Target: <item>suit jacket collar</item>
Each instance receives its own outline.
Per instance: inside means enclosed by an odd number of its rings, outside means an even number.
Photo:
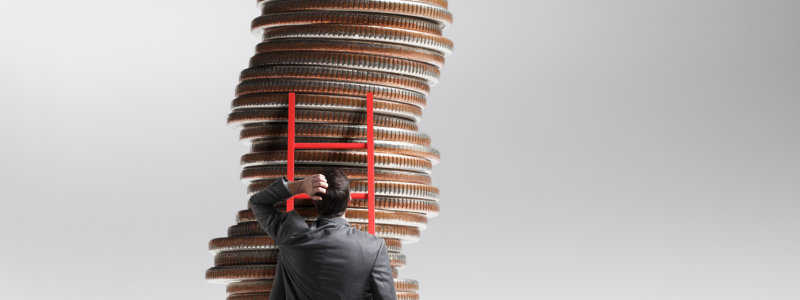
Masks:
[[[349,222],[344,218],[342,217],[325,217],[319,216],[317,222],[318,223],[320,227],[326,223],[332,223],[339,224],[347,226],[350,226]]]

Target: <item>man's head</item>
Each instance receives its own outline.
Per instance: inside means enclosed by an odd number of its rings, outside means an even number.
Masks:
[[[342,216],[345,212],[350,199],[350,184],[349,180],[342,170],[338,168],[330,168],[325,170],[322,174],[327,182],[328,186],[324,194],[318,193],[316,195],[321,196],[322,200],[313,202],[319,215],[327,217]]]

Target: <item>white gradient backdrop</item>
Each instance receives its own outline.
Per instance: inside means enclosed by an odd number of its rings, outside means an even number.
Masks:
[[[800,22],[798,1],[560,1],[451,1],[456,24],[444,34],[455,42],[456,50],[443,71],[442,83],[433,88],[420,130],[431,135],[444,160],[434,169],[434,184],[441,189],[442,215],[431,220],[419,243],[403,247],[410,263],[400,277],[421,280],[421,299],[800,299]],[[3,0],[0,21],[0,299],[225,299],[224,286],[205,283],[203,275],[214,261],[206,250],[209,239],[223,236],[245,203],[244,186],[238,181],[239,157],[248,150],[224,124],[239,72],[244,69],[258,39],[249,34],[249,23],[258,13],[253,1],[103,1],[93,0],[53,1]]]

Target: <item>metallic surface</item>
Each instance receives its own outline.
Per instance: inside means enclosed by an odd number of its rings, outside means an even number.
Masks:
[[[252,294],[240,294],[230,295],[225,299],[230,300],[269,300],[269,293],[254,293]]]
[[[438,68],[424,63],[402,59],[372,55],[344,53],[306,52],[280,52],[276,53],[268,53],[258,54],[250,59],[250,67],[270,65],[287,65],[322,66],[335,67],[391,73],[410,76],[417,78],[425,79],[429,85],[434,85],[439,82],[440,72]],[[245,79],[240,76],[240,80]]]
[[[232,266],[212,267],[206,271],[206,280],[213,283],[225,283],[257,279],[274,279],[276,267],[273,263],[272,265],[250,265]]]
[[[452,15],[444,6],[433,5],[428,2],[385,0],[285,0],[281,1],[264,1],[259,4],[262,9],[262,14],[271,14],[290,11],[324,10],[339,11],[354,11],[378,13],[396,15],[405,15],[435,21],[443,28],[449,27],[452,23]]]
[[[423,48],[441,53],[445,56],[451,55],[454,47],[453,42],[448,39],[441,36],[397,29],[355,25],[305,25],[301,26],[291,26],[271,28],[263,31],[263,40],[277,39],[296,38],[335,39],[354,39],[398,44]]]
[[[362,98],[328,95],[320,95],[296,94],[296,107],[300,109],[311,110],[326,110],[364,113],[366,103]],[[240,97],[233,100],[231,104],[231,109],[235,111],[260,109],[285,111],[288,106],[288,94],[255,94]],[[379,115],[387,115],[402,118],[414,122],[418,122],[421,118],[422,110],[418,107],[406,104],[388,101],[374,100],[374,107],[375,113]]]
[[[317,138],[336,138],[359,139],[365,140],[367,136],[367,127],[362,125],[334,124],[299,124],[295,126],[295,133],[296,139],[308,137]],[[376,142],[385,141],[409,143],[425,146],[430,146],[430,137],[423,133],[411,130],[377,127],[374,131],[374,138]],[[259,125],[249,126],[240,133],[241,140],[287,138],[287,125],[270,124],[268,125]]]
[[[296,110],[296,122],[317,123],[335,123],[342,124],[361,125],[366,123],[364,115],[356,112],[345,112],[325,110]],[[228,119],[228,125],[238,129],[243,128],[248,125],[266,123],[285,123],[288,118],[288,112],[279,110],[238,110],[230,113]],[[375,116],[374,121],[376,127],[382,127],[417,131],[417,124],[411,121],[405,119],[388,116]]]
[[[261,180],[275,180],[286,175],[286,167],[279,166],[277,167],[255,167],[245,168],[242,172],[241,178],[244,183],[249,183]],[[405,182],[423,184],[431,184],[430,176],[423,174],[412,172],[407,172],[391,170],[376,170],[376,179],[382,181],[390,181]],[[322,173],[328,167],[311,166],[313,167],[295,167],[295,179],[301,179],[311,175]],[[339,168],[346,174],[350,180],[359,179],[364,180],[368,178],[365,169],[351,168]]]
[[[437,23],[419,19],[400,16],[350,12],[322,11],[305,11],[303,12],[296,12],[278,13],[261,16],[252,21],[251,29],[254,35],[258,36],[262,34],[264,29],[282,26],[321,24],[342,24],[384,27],[414,31],[442,36],[442,29]]]
[[[423,108],[426,103],[426,95],[421,93],[390,87],[369,84],[322,80],[280,79],[272,79],[270,80],[250,80],[239,83],[236,88],[236,96],[259,93],[290,93],[288,92],[329,94],[351,96],[362,96],[372,92],[377,100],[389,100],[414,105]]]
[[[295,163],[299,165],[309,164],[337,166],[366,166],[367,160],[367,153],[361,152],[337,150],[295,150]],[[420,158],[395,154],[377,153],[374,155],[376,168],[386,169],[403,170],[423,173],[427,174],[431,172],[432,164],[429,160]],[[285,165],[287,160],[286,151],[273,151],[269,152],[256,152],[243,155],[241,159],[241,165],[244,167],[274,165]]]
[[[435,187],[427,185],[415,184],[396,182],[376,182],[376,196],[411,198],[438,201],[439,190]],[[248,185],[248,194],[251,195],[269,186],[273,182],[269,180],[254,182]],[[351,193],[367,193],[366,180],[351,180]]]
[[[440,156],[438,150],[428,147],[409,143],[395,142],[375,142],[375,152],[409,156],[426,159],[434,165],[439,162]],[[285,148],[286,140],[260,140],[251,144],[251,152],[274,151]],[[365,140],[355,139],[314,138],[296,138],[296,142],[301,143],[363,143]],[[352,149],[353,152],[363,152],[363,149]]]
[[[448,7],[448,1],[446,0],[397,0],[400,1],[410,1],[423,3],[440,6],[441,7],[447,9]],[[266,3],[278,1],[281,1],[279,0],[257,0],[257,4],[259,8],[263,7]]]
[[[292,52],[305,51],[316,51],[342,53],[365,54],[397,58],[411,60],[429,64],[441,68],[445,66],[445,58],[443,54],[439,52],[418,47],[387,43],[356,40],[347,40],[309,39],[301,38],[295,39],[288,38],[283,39],[264,41],[256,46],[256,53],[270,53],[290,51]]]
[[[338,81],[344,81],[378,85],[403,89],[428,95],[430,91],[430,87],[427,81],[413,77],[386,73],[340,68],[313,66],[260,66],[248,68],[241,72],[239,80],[243,81],[261,79],[316,79]]]

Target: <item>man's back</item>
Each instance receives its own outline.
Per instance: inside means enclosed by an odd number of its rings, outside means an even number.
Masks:
[[[250,205],[263,229],[270,235],[279,247],[280,253],[275,277],[269,299],[305,299],[378,299],[383,300],[396,299],[394,284],[386,246],[383,240],[355,229],[343,217],[320,217],[310,228],[296,212],[281,213],[272,206],[292,196],[280,181],[275,184],[251,197]]]
[[[388,254],[384,241],[351,227],[346,220],[340,217],[333,218],[320,218],[308,232],[293,237],[280,246],[280,259],[272,294],[271,299],[373,299],[371,282],[383,283],[392,280],[390,268],[388,274],[372,273],[375,261],[388,260]],[[389,276],[381,280],[371,280],[373,276]],[[285,280],[288,278],[296,278],[301,280]],[[388,290],[387,286],[376,290]],[[385,299],[385,297],[374,297],[378,299]],[[282,291],[286,296],[280,296]],[[311,295],[302,295],[307,292]]]

